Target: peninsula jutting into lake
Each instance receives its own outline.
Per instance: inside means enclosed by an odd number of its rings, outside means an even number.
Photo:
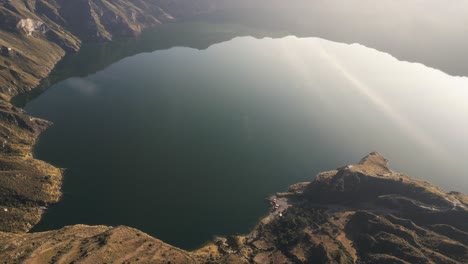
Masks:
[[[82,223],[132,226],[179,247],[189,249],[198,247],[214,236],[248,232],[267,211],[263,198],[296,182],[310,180],[316,173],[359,158],[370,149],[376,148],[391,159],[393,166],[414,176],[456,190],[465,184],[463,176],[468,174],[468,168],[464,166],[464,149],[458,146],[468,132],[468,127],[462,127],[447,137],[437,134],[440,127],[456,127],[459,120],[468,120],[468,113],[463,95],[468,82],[419,65],[401,62],[386,54],[358,45],[341,44],[314,38],[297,38],[292,36],[278,39],[242,37],[214,45],[205,50],[175,48],[136,55],[122,60],[84,78],[72,77],[58,83],[24,107],[29,114],[51,121],[55,124],[42,134],[35,149],[35,156],[65,169],[62,201],[50,208],[34,231],[44,231]],[[444,112],[434,111],[432,118],[440,121],[434,123],[421,113],[433,111],[434,104],[449,104]],[[406,93],[421,94],[430,91],[434,98],[420,98],[417,109],[413,109],[414,100]],[[451,160],[442,159],[443,153],[450,153]],[[415,163],[425,163],[425,166],[411,166]],[[436,177],[448,172],[444,178]],[[199,25],[204,28],[214,25]],[[450,92],[442,87],[451,87]],[[413,76],[424,76],[415,80]]]
[[[1,2],[0,41],[0,130],[2,138],[0,182],[0,258],[6,263],[306,263],[465,263],[468,259],[467,167],[464,160],[468,146],[468,67],[459,44],[468,42],[466,34],[459,25],[466,21],[464,3],[441,4],[433,0],[421,5],[414,1],[353,1],[354,10],[337,1],[299,1],[292,3],[277,1],[163,1],[155,0],[123,1],[74,1],[44,0],[31,2],[18,0]]]

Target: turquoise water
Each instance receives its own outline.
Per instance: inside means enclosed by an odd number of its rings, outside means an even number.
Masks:
[[[241,37],[200,49],[176,47],[134,55],[82,74],[70,75],[50,87],[41,95],[27,104],[26,110],[29,114],[53,121],[54,125],[41,136],[35,150],[35,156],[65,169],[63,201],[49,209],[36,231],[76,224],[128,225],[142,230],[167,242],[186,249],[195,248],[216,235],[246,233],[269,208],[263,199],[273,192],[286,190],[293,183],[312,180],[317,172],[356,162],[371,151],[377,150],[386,156],[394,169],[434,183],[451,190],[468,191],[467,168],[464,164],[468,149],[468,78],[450,76],[419,64],[401,62],[389,55],[357,44],[347,45],[316,38],[298,38],[291,36],[277,39]]]

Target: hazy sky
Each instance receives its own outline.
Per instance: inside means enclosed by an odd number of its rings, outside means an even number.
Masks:
[[[349,43],[359,43],[391,53],[399,59],[420,62],[442,70],[452,75],[461,75],[468,76],[468,56],[466,52],[468,45],[468,1],[461,0],[447,1],[425,0],[355,0],[351,1],[327,0],[316,1],[312,0],[252,0],[246,1],[242,3],[251,8],[258,7],[258,11],[253,12],[257,17],[257,22],[275,27],[280,26],[287,30],[299,35],[315,36],[337,41]],[[235,6],[243,6],[237,0]]]

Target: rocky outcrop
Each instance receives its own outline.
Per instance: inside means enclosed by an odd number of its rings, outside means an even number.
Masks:
[[[40,34],[44,34],[46,33],[48,29],[43,22],[29,18],[25,18],[20,20],[17,25],[17,29],[23,34],[27,35],[28,36],[32,36],[34,32],[35,33]]]
[[[357,164],[343,167],[319,174],[313,182],[292,185],[288,192],[278,193],[270,199],[272,204],[279,204],[248,235],[219,238],[197,250],[189,252],[173,247],[132,228],[126,227],[87,226],[81,225],[66,227],[59,230],[28,234],[0,233],[0,258],[7,263],[104,263],[302,263],[468,263],[468,231],[465,225],[468,214],[466,207],[467,195],[448,193],[428,183],[391,171],[386,160],[377,153],[372,153]],[[404,204],[400,206],[380,202],[382,195],[403,198],[442,210],[440,214],[448,217],[434,217],[429,221],[408,212]],[[459,206],[449,208],[448,204],[457,202]],[[418,187],[414,193],[406,189]],[[319,192],[319,196],[310,192]],[[395,181],[395,186],[388,184]]]
[[[315,180],[309,185],[305,193],[311,200],[319,200],[325,202],[332,202],[349,201],[350,203],[363,202],[367,202],[377,200],[389,200],[390,195],[397,195],[416,201],[422,209],[429,204],[440,210],[447,210],[457,207],[465,210],[467,205],[465,201],[453,193],[448,193],[439,188],[424,181],[413,179],[406,175],[392,171],[388,165],[388,161],[378,153],[374,152],[364,158],[357,165],[350,165],[319,174]]]
[[[230,248],[237,253],[228,254],[221,257],[221,262],[231,260],[236,256],[236,261],[263,263],[267,262],[294,263],[462,263],[468,262],[467,231],[468,212],[466,201],[467,196],[459,193],[455,195],[430,184],[393,171],[388,167],[388,161],[379,154],[374,152],[364,158],[357,164],[346,166],[330,171],[321,173],[310,183],[302,183],[291,186],[289,192],[276,194],[275,203],[281,203],[285,199],[289,205],[279,212],[275,211],[258,225],[253,232],[242,239],[243,245]],[[382,202],[383,197],[397,197],[414,202],[409,208],[405,203],[390,204]],[[421,210],[414,210],[413,206],[421,207]]]

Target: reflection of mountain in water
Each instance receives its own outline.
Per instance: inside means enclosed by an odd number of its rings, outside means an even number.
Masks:
[[[419,62],[431,67],[439,69],[451,75],[468,76],[465,48],[468,44],[468,32],[462,27],[468,22],[465,15],[468,5],[456,3],[444,3],[442,7],[435,1],[427,1],[423,7],[414,1],[408,1],[398,4],[393,1],[381,1],[377,2],[361,0],[345,4],[335,1],[316,1],[304,3],[299,1],[286,5],[280,1],[270,1],[267,6],[260,1],[252,3],[250,8],[244,9],[236,8],[224,9],[199,18],[199,22],[190,21],[186,23],[163,25],[151,30],[137,38],[121,40],[112,43],[84,45],[78,54],[68,56],[59,64],[49,78],[43,81],[41,87],[17,98],[13,101],[21,106],[55,82],[73,76],[85,76],[100,70],[125,57],[144,52],[166,49],[176,46],[182,46],[200,49],[205,49],[213,44],[229,40],[237,36],[272,37],[282,37],[288,35],[295,35],[299,37],[318,37],[344,43],[359,43],[391,54],[400,60],[414,62]],[[259,9],[256,5],[263,5]]]
[[[39,95],[49,87],[58,81],[73,77],[83,77],[95,73],[120,60],[126,57],[145,52],[149,52],[168,49],[174,47],[188,47],[203,50],[214,44],[229,40],[238,36],[273,37],[282,37],[288,35],[285,33],[276,33],[239,25],[228,25],[191,22],[193,23],[183,23],[162,25],[147,31],[139,37],[107,43],[93,44],[84,45],[77,54],[72,54],[66,57],[56,66],[54,70],[48,78],[44,79],[39,87],[27,93],[21,94],[12,100],[17,106],[24,107],[25,104]]]
[[[299,37],[318,37],[342,43],[359,43],[391,54],[400,60],[422,63],[430,67],[436,68],[455,76],[468,76],[468,59],[464,48],[468,45],[468,31],[464,28],[468,21],[468,4],[461,1],[446,2],[436,1],[395,1],[391,0],[375,1],[362,0],[346,1],[330,0],[332,1],[296,1],[286,6],[283,2],[269,8],[253,8],[241,10],[229,9],[209,16],[214,21],[234,22],[259,27],[285,31]]]

